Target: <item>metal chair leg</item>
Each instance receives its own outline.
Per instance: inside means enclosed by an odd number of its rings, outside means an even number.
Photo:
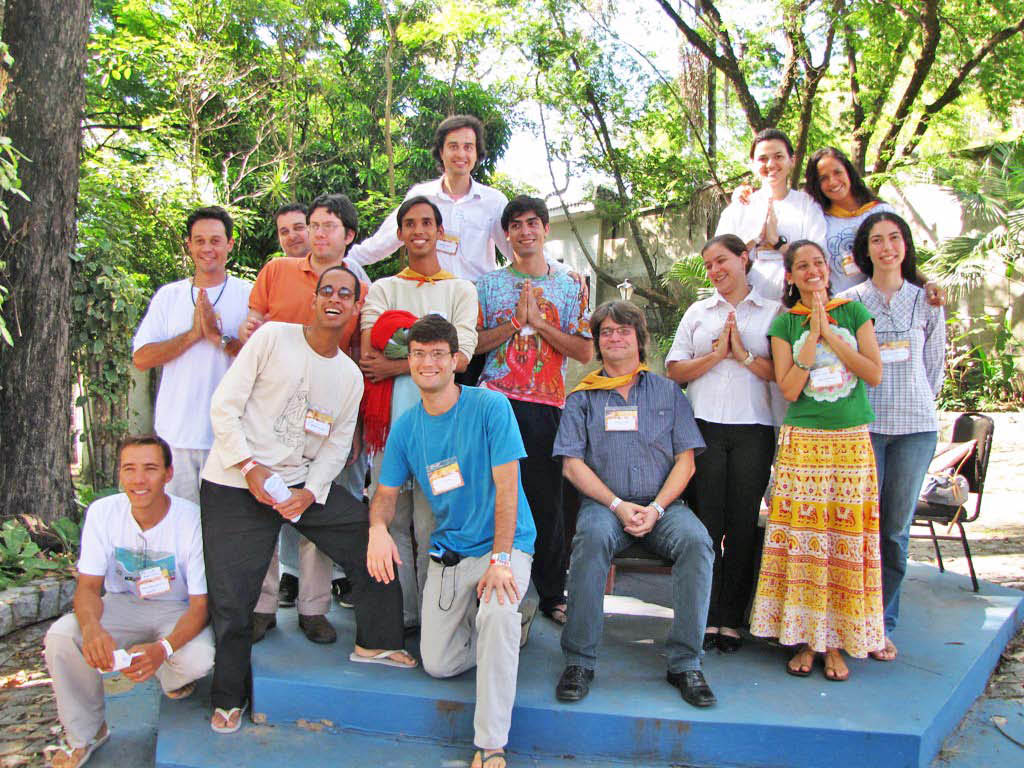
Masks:
[[[964,551],[967,561],[974,591],[979,592],[979,584],[976,575],[968,542],[965,531],[962,524],[958,520],[957,524],[960,531],[961,539]]]
[[[940,572],[944,572],[944,564],[942,558],[939,542],[936,536],[936,531],[935,533],[933,523],[930,519],[928,522],[929,529],[936,555],[938,565]]]
[[[614,593],[614,589],[616,573],[616,567],[613,563],[609,569],[608,576],[607,576],[604,594],[607,595],[611,595]]]

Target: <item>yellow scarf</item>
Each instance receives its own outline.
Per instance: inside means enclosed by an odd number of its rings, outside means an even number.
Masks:
[[[417,282],[421,285],[425,283],[432,283],[444,280],[457,279],[456,276],[444,270],[440,270],[433,274],[428,276],[417,272],[408,267],[396,274],[396,277]]]
[[[870,210],[879,204],[879,201],[869,201],[855,210],[851,211],[844,208],[833,203],[825,213],[836,218],[855,218]]]
[[[806,325],[813,311],[798,301],[796,305],[787,311],[793,314],[806,317],[801,325]],[[853,300],[846,298],[833,298],[828,301],[825,306],[826,313],[849,302]],[[832,324],[838,324],[834,318],[828,315],[829,322]]]
[[[650,371],[650,368],[642,362],[635,370],[628,374],[615,377],[607,377],[602,375],[600,371],[595,371],[587,374],[575,388],[570,393],[587,390],[611,390],[616,389],[629,383],[636,374],[642,371]]]

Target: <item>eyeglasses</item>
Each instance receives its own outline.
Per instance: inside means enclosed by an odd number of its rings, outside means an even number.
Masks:
[[[317,295],[324,298],[330,298],[336,293],[342,301],[354,299],[354,293],[350,290],[348,288],[342,287],[336,290],[332,285],[322,285],[317,291]]]
[[[599,335],[600,338],[610,338],[613,336],[626,337],[630,335],[634,332],[634,327],[626,325],[614,328],[601,328]]]
[[[314,222],[308,225],[308,230],[314,233],[322,230],[324,232],[328,234],[332,233],[344,225],[337,222],[328,222],[324,223]]]
[[[419,361],[422,361],[428,358],[435,362],[439,362],[452,355],[451,351],[443,350],[413,350],[409,352],[409,358]]]

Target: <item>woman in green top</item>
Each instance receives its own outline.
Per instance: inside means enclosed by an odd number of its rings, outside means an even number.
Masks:
[[[825,677],[834,681],[846,680],[850,672],[839,650],[860,658],[884,646],[878,527],[878,499],[875,466],[867,425],[874,420],[864,385],[878,386],[883,369],[870,315],[859,302],[829,298],[829,267],[821,247],[812,241],[796,241],[786,255],[784,306],[789,310],[775,318],[769,330],[776,381],[790,405],[779,436],[775,481],[758,585],[751,618],[751,634],[779,638],[780,644],[797,646],[786,671],[797,676],[808,676],[817,653],[824,653]]]

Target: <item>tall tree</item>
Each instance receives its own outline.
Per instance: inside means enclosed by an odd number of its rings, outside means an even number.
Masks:
[[[74,502],[69,468],[70,408],[69,314],[70,256],[76,244],[76,205],[81,138],[80,121],[84,95],[83,77],[91,6],[90,0],[6,0],[3,35],[14,62],[10,70],[9,108],[3,131],[26,158],[20,168],[23,190],[29,199],[9,198],[9,226],[0,231],[0,248],[7,256],[10,297],[3,307],[15,345],[0,350],[0,517],[30,512],[48,520],[68,514]]]

